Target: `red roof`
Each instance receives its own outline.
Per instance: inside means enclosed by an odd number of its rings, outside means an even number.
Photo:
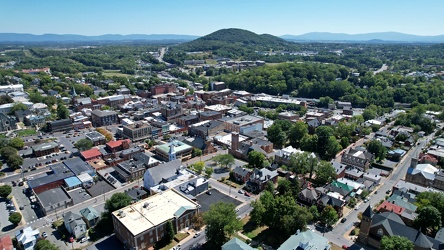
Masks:
[[[127,141],[129,143],[131,142],[130,139],[127,139],[123,140],[111,141],[106,144],[108,147],[113,148],[118,147],[122,145],[122,142]]]
[[[385,201],[376,209],[380,212],[393,212],[399,215],[401,215],[405,208],[399,206],[395,204],[393,204],[388,201]]]
[[[2,238],[0,238],[0,249],[5,250],[12,250],[14,249],[12,241],[10,236],[6,236]]]
[[[92,148],[92,149],[81,152],[81,156],[82,154],[83,158],[88,159],[96,157],[100,157],[102,155],[100,151],[96,148]]]

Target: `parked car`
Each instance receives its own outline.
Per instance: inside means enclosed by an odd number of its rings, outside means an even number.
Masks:
[[[245,196],[250,197],[251,196],[250,193],[246,192],[244,192],[244,194]]]
[[[244,192],[241,188],[238,192],[238,193],[243,194],[244,194]]]
[[[211,195],[212,194],[211,191],[207,191],[206,194]]]
[[[200,236],[200,232],[196,232],[194,236],[192,237],[196,238]]]
[[[345,217],[341,219],[341,223],[345,223],[347,219]]]
[[[46,232],[43,232],[42,235],[43,238],[47,238],[47,236],[48,236]]]

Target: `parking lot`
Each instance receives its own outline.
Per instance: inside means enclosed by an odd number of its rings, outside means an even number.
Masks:
[[[204,212],[208,211],[211,205],[218,202],[222,202],[233,203],[236,207],[240,205],[242,203],[241,202],[220,192],[216,189],[210,189],[209,192],[211,192],[211,195],[207,193],[203,193],[197,196],[196,197],[197,203],[201,205],[201,210],[199,211]]]
[[[14,226],[8,221],[9,215],[9,209],[7,209],[7,200],[3,198],[0,198],[0,223],[3,232],[11,230]],[[13,203],[8,203],[11,204]],[[10,204],[9,207],[11,206]],[[16,209],[18,209],[17,207]]]
[[[30,195],[28,193],[24,193],[24,190],[26,190],[27,186],[17,186],[12,188],[12,194],[18,206],[17,208],[18,210],[21,206],[23,209],[19,209],[26,223],[31,223],[37,219],[43,217],[44,217],[44,213],[40,210],[40,206],[35,207],[36,203],[32,203],[28,195]]]
[[[68,193],[71,197],[73,199],[73,203],[76,204],[82,203],[83,202],[87,200],[92,198],[90,194],[87,193],[84,189],[80,187],[73,190],[68,191]]]

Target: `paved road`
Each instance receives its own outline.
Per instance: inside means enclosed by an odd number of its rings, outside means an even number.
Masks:
[[[384,71],[388,69],[388,66],[385,64],[383,64],[381,68],[373,72],[373,74],[376,74]]]

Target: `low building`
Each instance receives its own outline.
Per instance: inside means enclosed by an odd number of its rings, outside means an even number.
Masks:
[[[185,115],[187,116],[183,116],[177,119],[177,124],[186,128],[187,128],[191,125],[195,124],[199,122],[199,117],[196,115]]]
[[[263,169],[255,169],[253,170],[249,180],[248,180],[246,184],[247,188],[253,192],[260,192],[265,189],[266,186],[268,182],[273,182],[271,183],[276,184],[278,179],[278,174],[276,170],[272,171],[269,170],[265,168],[261,168]]]
[[[288,166],[289,164],[291,155],[296,154],[298,154],[304,152],[300,150],[292,147],[293,146],[289,146],[287,147],[282,149],[276,152],[275,157],[275,162],[281,165],[285,165]]]
[[[87,207],[79,211],[88,228],[95,226],[100,218],[100,215],[96,209],[90,206]]]
[[[73,129],[73,124],[71,120],[72,119],[61,119],[63,120],[59,120],[48,122],[47,124],[48,130],[52,132],[57,132],[68,131]]]
[[[190,226],[192,217],[198,213],[198,204],[173,189],[170,189],[163,192],[156,194],[145,199],[118,210],[112,213],[113,222],[115,235],[124,245],[127,249],[147,249],[151,247],[158,241],[162,239],[166,229],[165,225],[170,221],[173,226],[173,229],[176,233]]]
[[[68,212],[65,212],[63,218],[65,227],[69,233],[73,235],[74,237],[75,238],[79,239],[85,235],[87,231],[87,229],[86,224],[81,215],[70,211],[66,211]]]
[[[296,234],[292,235],[283,243],[281,245],[278,250],[301,249],[306,249],[329,250],[331,247],[329,243],[329,240],[318,234],[308,230],[304,232],[300,232],[300,230],[297,230]]]
[[[219,121],[205,121],[189,126],[188,131],[189,135],[192,136],[197,136],[202,138],[206,138],[216,134],[216,133],[221,132],[224,130],[224,123]]]
[[[352,167],[358,168],[362,171],[366,172],[374,158],[375,158],[373,154],[369,153],[366,149],[360,148],[351,148],[346,152],[344,152],[341,158],[341,163]]]
[[[88,163],[82,160],[82,159],[78,157],[74,157],[69,159],[68,159],[63,162],[66,167],[77,176],[81,175],[82,174],[87,173],[92,176],[96,175],[95,174],[95,169],[91,167]]]
[[[199,112],[198,114],[199,120],[200,122],[205,121],[209,121],[207,120],[214,121],[222,118],[222,114],[221,112],[213,111],[205,111],[203,112]]]
[[[93,144],[95,146],[101,145],[106,143],[106,139],[104,135],[98,132],[94,131],[85,134],[86,139],[90,140]]]
[[[123,138],[127,138],[133,141],[133,142],[146,140],[147,139],[152,138],[152,128],[149,124],[145,123],[139,123],[141,122],[129,125],[127,125],[123,126],[123,130],[122,134]]]
[[[233,237],[231,240],[222,245],[222,250],[255,250],[257,249],[250,246],[238,238],[237,237]]]
[[[11,237],[8,235],[5,236],[1,238],[0,239],[0,249],[5,250],[13,250],[15,249],[12,242]]]
[[[117,124],[119,121],[117,113],[118,112],[106,110],[105,111],[99,110],[93,110],[91,113],[91,117],[92,125],[95,127],[108,126],[108,125]]]
[[[37,198],[40,204],[41,204],[42,210],[44,213],[46,215],[54,211],[64,209],[68,207],[73,205],[73,200],[69,195],[63,188],[64,187],[58,187],[56,188],[50,189],[37,194]]]
[[[16,238],[18,243],[23,247],[22,249],[26,250],[30,250],[34,249],[35,246],[37,241],[40,237],[40,233],[38,229],[33,230],[31,227],[26,227],[16,233]]]
[[[47,143],[39,144],[31,147],[34,155],[35,157],[39,157],[51,154],[57,152],[59,152],[59,146],[57,143],[53,142],[49,142]]]
[[[0,132],[8,131],[17,129],[16,122],[16,117],[3,114],[4,113],[0,113]]]
[[[236,180],[237,181],[242,183],[246,183],[249,180],[252,173],[253,172],[249,169],[244,168],[239,166],[237,166],[237,167],[233,169],[233,173]]]
[[[247,116],[224,119],[223,121],[224,123],[224,127],[225,131],[236,132],[240,133],[241,132],[241,128],[257,124],[258,126],[254,129],[257,130],[262,130],[264,126],[264,118],[248,115]]]
[[[418,159],[412,158],[411,166],[406,173],[405,180],[422,186],[429,187],[438,188],[436,189],[444,190],[444,170],[440,170],[430,164],[417,164]]]
[[[170,142],[162,145],[156,146],[155,151],[156,155],[162,160],[165,161],[169,161],[177,159],[182,159],[180,160],[185,161],[191,159],[192,155],[192,149],[193,147],[188,145],[183,142],[176,140],[174,140]]]
[[[92,148],[92,149],[84,151],[81,152],[81,156],[84,161],[89,161],[97,159],[100,159],[102,156],[102,154],[99,149],[95,148]]]
[[[117,164],[118,165],[113,167],[117,173],[120,177],[120,178],[126,182],[136,180],[140,178],[144,175],[145,171],[145,164],[141,161],[140,161],[132,159],[130,160],[124,161]]]

